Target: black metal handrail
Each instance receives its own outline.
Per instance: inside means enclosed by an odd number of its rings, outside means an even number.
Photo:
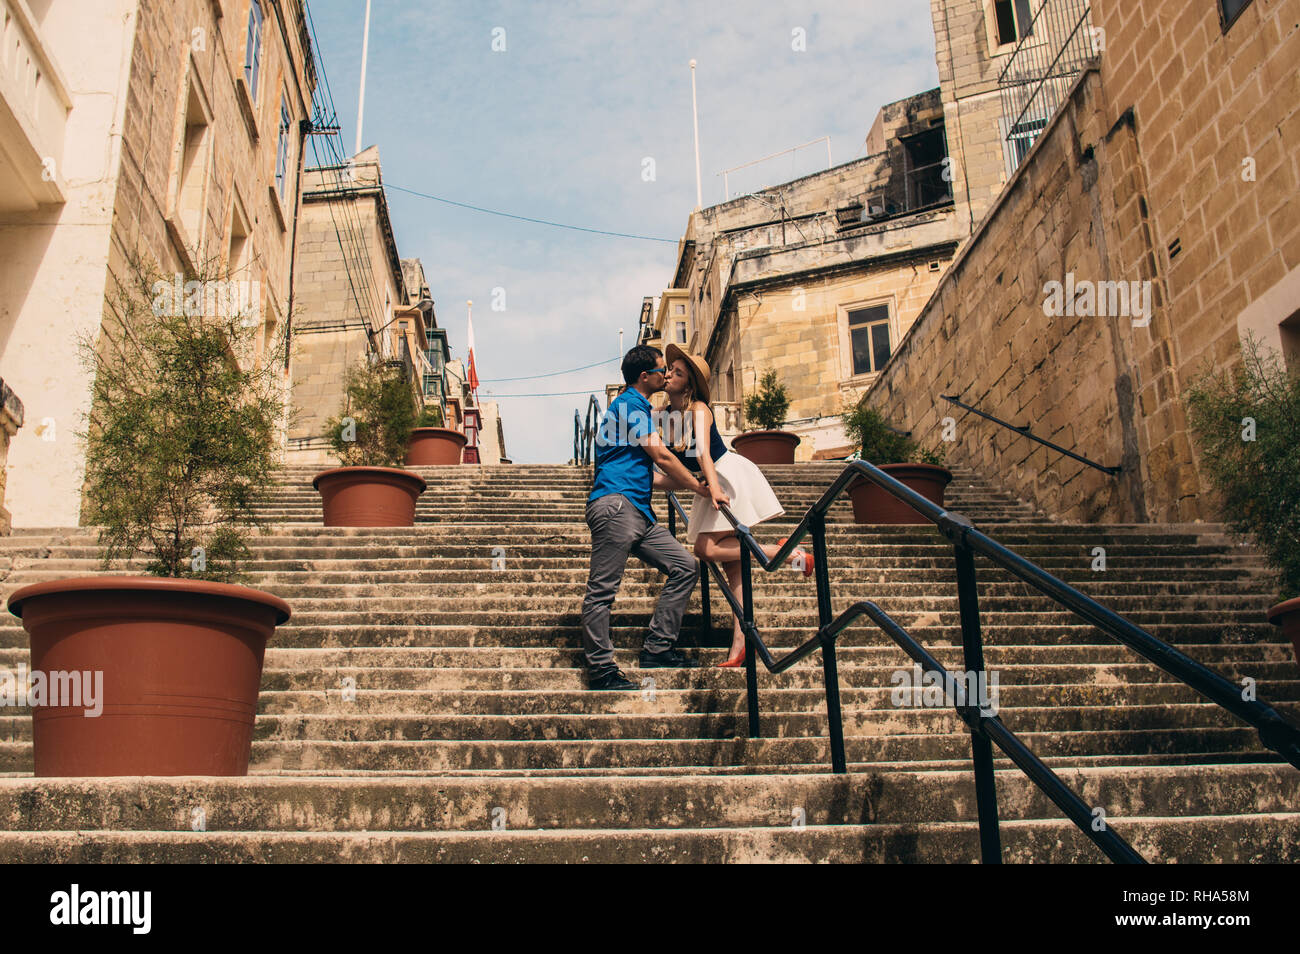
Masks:
[[[1032,433],[1027,425],[1021,427],[1010,423],[970,405],[951,395],[940,395],[942,399],[1016,432],[1086,465],[1113,476],[1117,476],[1122,472],[1123,468],[1119,466],[1107,466],[1099,464],[1085,457]]]
[[[717,565],[704,560],[722,590],[747,639],[746,674],[750,737],[761,737],[757,688],[756,656],[770,672],[782,672],[820,647],[822,652],[833,771],[846,772],[835,645],[836,635],[858,616],[867,615],[914,660],[952,686],[951,676],[908,633],[871,601],[859,601],[832,620],[825,528],[825,512],[855,479],[867,479],[914,509],[953,543],[965,666],[981,685],[986,680],[974,559],[980,554],[1129,647],[1204,696],[1255,727],[1263,744],[1300,769],[1300,731],[1263,702],[1243,699],[1238,687],[982,533],[962,514],[943,509],[868,462],[851,461],[821,497],[807,512],[776,554],[768,559],[747,526],[739,523],[726,505],[720,508],[741,540],[742,601],[738,604]],[[970,729],[983,861],[1001,862],[1001,850],[991,745],[996,744],[1113,861],[1138,862],[1143,860],[1107,826],[1095,831],[1093,812],[996,717],[967,704],[958,680],[955,707]],[[809,531],[813,537],[819,628],[815,636],[777,661],[768,650],[753,623],[751,556],[768,572],[777,570]],[[678,512],[685,521],[685,510],[670,491],[669,524],[673,533]],[[704,622],[706,633],[711,622],[705,601]]]
[[[582,413],[576,409],[574,413],[574,433],[573,460],[575,464],[592,464],[594,460],[594,443],[600,411],[599,402],[594,394],[589,396],[589,400],[586,410],[584,423]]]

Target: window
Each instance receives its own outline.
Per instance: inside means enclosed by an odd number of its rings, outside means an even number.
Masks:
[[[903,145],[906,162],[905,182],[906,186],[906,208],[910,211],[953,201],[951,182],[945,178],[945,173],[951,166],[944,163],[948,156],[944,123],[940,122],[922,133],[898,138]]]
[[[261,31],[263,20],[263,13],[260,0],[251,0],[250,5],[246,46],[245,75],[252,98],[256,102],[257,96],[261,56]]]
[[[289,152],[289,132],[291,125],[291,119],[286,98],[282,92],[280,111],[279,139],[277,150],[276,169],[276,186],[281,199],[285,200],[285,187],[287,176]]]
[[[231,278],[237,280],[248,280],[247,272],[252,258],[252,245],[250,237],[251,230],[241,201],[237,195],[233,199],[232,206],[229,245],[228,250],[228,267]]]
[[[183,126],[177,150],[178,159],[172,201],[173,217],[182,228],[184,243],[196,250],[202,245],[211,152],[210,117],[192,74],[186,93]]]
[[[685,321],[677,321],[675,324],[675,340],[677,344],[682,345],[686,344],[687,340],[687,330]]]
[[[848,310],[847,314],[849,339],[851,355],[851,373],[855,376],[879,371],[888,360],[891,352],[890,329],[890,311],[888,303]]]
[[[673,308],[673,315],[681,315],[685,314],[685,305],[682,303],[674,303]]]
[[[1032,34],[1032,15],[1030,9],[1029,0],[994,0],[992,8],[994,36],[998,45],[1015,43],[1024,36]]]
[[[1238,17],[1244,10],[1250,4],[1251,0],[1219,0],[1223,29],[1225,31],[1235,22]]]
[[[1038,136],[1048,123],[1049,117],[1043,110],[1043,104],[1039,104],[1032,112],[1026,112],[1014,126],[1010,126],[1011,120],[1006,118],[999,119],[999,129],[1003,139],[1004,169],[1005,175],[1008,180],[1012,177],[1033,146]]]

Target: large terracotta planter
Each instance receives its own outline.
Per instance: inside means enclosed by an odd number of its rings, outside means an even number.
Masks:
[[[136,576],[99,576],[50,581],[19,588],[8,600],[9,611],[20,617],[31,641],[31,673],[41,672],[52,685],[51,673],[80,673],[85,687],[103,686],[92,701],[82,694],[79,705],[32,705],[35,772],[37,776],[247,775],[265,646],[276,627],[290,618],[289,604],[274,595],[247,587],[206,581]],[[47,697],[43,703],[70,702],[66,692],[58,699]],[[86,717],[91,701],[100,714]]]
[[[428,484],[417,474],[397,468],[376,467],[342,467],[321,472],[313,479],[313,487],[321,492],[325,526],[376,527],[413,526],[416,503]]]
[[[1271,623],[1280,627],[1280,631],[1282,636],[1291,640],[1298,664],[1300,661],[1300,598],[1295,598],[1275,605],[1268,610],[1267,617]]]
[[[755,464],[794,464],[795,450],[801,439],[793,433],[776,430],[762,430],[743,433],[732,438],[732,449]]]
[[[857,478],[849,486],[855,522],[861,524],[916,524],[930,522],[914,509],[871,482]],[[939,506],[943,506],[945,488],[952,479],[952,473],[943,467],[916,463],[879,465],[879,469]]]
[[[405,463],[412,466],[441,465],[461,464],[463,449],[467,442],[466,435],[453,429],[438,427],[418,427],[413,429]]]

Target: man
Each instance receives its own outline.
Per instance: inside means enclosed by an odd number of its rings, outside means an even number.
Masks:
[[[704,497],[709,492],[667,448],[651,425],[652,408],[648,396],[665,389],[665,360],[658,349],[640,344],[626,353],[621,366],[626,387],[605,412],[596,440],[595,477],[584,516],[592,534],[591,570],[582,609],[583,643],[588,669],[588,687],[593,690],[625,690],[638,688],[616,666],[609,633],[610,609],[623,574],[629,552],[669,576],[660,596],[639,658],[640,668],[697,666],[696,662],[674,648],[684,611],[698,574],[698,561],[655,518],[651,504],[653,490],[662,486],[694,485]],[[653,471],[656,464],[669,478]]]

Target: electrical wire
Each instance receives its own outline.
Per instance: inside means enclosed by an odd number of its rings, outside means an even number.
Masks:
[[[491,382],[501,382],[531,380],[567,374],[592,368],[611,363],[622,359],[615,357],[577,368],[537,375],[529,376],[488,379],[480,379],[480,383]]]
[[[596,389],[590,388],[580,390],[561,392],[497,394],[487,389],[484,389],[485,395],[493,399],[502,398],[529,397],[542,397],[569,396],[583,394],[592,394],[596,393]]]
[[[405,188],[388,183],[387,188],[439,202],[483,213],[564,229],[589,233],[647,241],[676,244],[678,240],[578,226],[510,213],[478,206]]]

